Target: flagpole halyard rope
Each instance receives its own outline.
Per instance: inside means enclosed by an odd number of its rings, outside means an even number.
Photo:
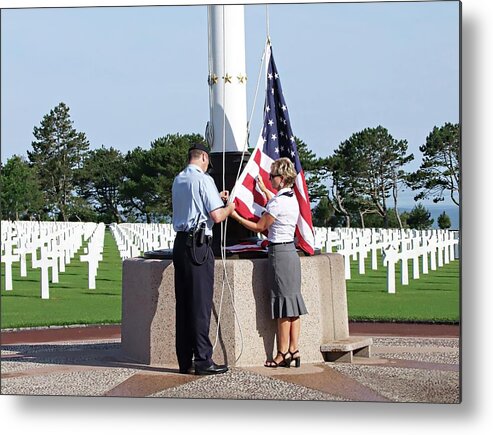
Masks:
[[[267,39],[270,45],[270,21],[269,10],[269,6],[270,5],[266,4],[266,27]]]
[[[241,160],[239,165],[235,182],[236,183],[240,177],[240,175],[245,154],[248,148],[248,140],[250,132],[251,127],[251,123],[255,110],[258,94],[262,72],[263,64],[264,64],[267,46],[270,45],[270,39],[267,39],[261,59],[258,77],[257,79],[256,90],[254,95],[254,99],[250,116],[249,120],[247,122],[247,132],[244,143],[243,147]]]
[[[218,313],[216,334],[213,351],[218,343],[220,323],[225,285],[227,284],[229,291],[235,318],[238,325],[241,339],[241,347],[240,352],[235,362],[239,360],[243,351],[243,336],[241,327],[234,302],[233,292],[228,278],[226,264],[226,239],[228,219],[221,223],[221,237],[220,244],[221,258],[223,266],[223,279],[219,309]],[[251,125],[255,109],[260,83],[261,76],[267,48],[270,44],[268,5],[267,5],[267,35],[266,42],[261,59],[252,109],[246,127],[246,134],[243,146],[241,160],[238,169],[235,181],[235,186],[240,176],[245,154],[248,148],[248,142]],[[222,190],[225,190],[225,151],[226,101],[225,97],[226,89],[226,82],[223,77],[223,111],[222,146],[222,152],[223,156],[222,160],[223,178]],[[223,41],[223,73],[226,74],[225,67],[225,41]],[[225,34],[224,5],[223,6],[222,22],[223,30],[223,35]],[[211,115],[212,113],[212,102],[211,104]]]

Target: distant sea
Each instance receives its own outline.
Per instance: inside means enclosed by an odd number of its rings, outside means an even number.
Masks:
[[[438,218],[440,214],[444,212],[449,216],[451,223],[451,229],[458,230],[460,229],[460,217],[459,219],[460,211],[460,207],[455,205],[445,204],[422,204],[431,214],[431,218],[434,220],[432,228],[438,228]],[[411,211],[414,206],[412,207],[398,207],[400,212],[407,211]]]

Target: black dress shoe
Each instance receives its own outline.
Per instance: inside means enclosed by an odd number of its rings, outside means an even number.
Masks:
[[[191,368],[183,369],[180,368],[179,371],[180,374],[193,374],[192,368],[190,367]]]
[[[212,375],[224,373],[228,371],[228,367],[225,365],[218,365],[214,363],[212,363],[209,367],[201,368],[196,367],[195,370],[195,375]]]

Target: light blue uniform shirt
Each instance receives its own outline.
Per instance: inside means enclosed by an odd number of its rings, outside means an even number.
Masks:
[[[173,224],[174,231],[188,231],[205,221],[206,225],[206,235],[212,235],[212,228],[214,223],[209,213],[214,210],[223,207],[224,204],[211,176],[205,173],[196,165],[190,164],[175,177],[172,188]]]

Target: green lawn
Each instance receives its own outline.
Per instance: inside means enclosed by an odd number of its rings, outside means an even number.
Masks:
[[[13,291],[4,291],[4,266],[2,263],[1,322],[1,328],[9,328],[35,326],[82,324],[121,323],[121,261],[116,244],[108,229],[105,234],[105,245],[103,255],[104,261],[99,263],[95,290],[89,290],[87,274],[88,264],[79,261],[79,256],[83,254],[82,247],[67,266],[65,272],[59,274],[59,283],[55,284],[50,283],[50,299],[40,299],[40,269],[30,269],[31,259],[27,257],[27,277],[21,279],[19,263],[15,263],[12,269],[13,283]]]
[[[82,252],[82,248],[67,267],[65,272],[59,274],[60,283],[50,285],[50,299],[44,301],[40,297],[40,269],[30,269],[30,258],[28,258],[28,276],[21,279],[18,262],[13,268],[13,290],[8,292],[4,290],[4,276],[2,263],[1,328],[7,328],[57,325],[121,323],[121,286],[122,264],[116,245],[111,233],[107,230],[105,236],[104,261],[100,262],[96,283],[97,290],[89,290],[87,280],[87,263],[81,263],[78,259]],[[349,316],[350,320],[430,322],[455,323],[459,321],[459,261],[456,260],[426,275],[421,274],[418,280],[412,280],[412,262],[409,261],[409,286],[400,285],[400,262],[396,266],[396,294],[388,294],[386,290],[386,271],[379,256],[377,271],[372,271],[370,257],[366,261],[366,274],[358,275],[358,261],[351,261],[352,280],[346,280]]]
[[[386,269],[382,264],[381,255],[378,260],[378,271],[371,270],[371,262],[370,255],[365,261],[366,273],[361,275],[358,272],[358,261],[351,261],[351,279],[346,281],[349,316],[350,320],[428,322],[457,323],[460,317],[459,308],[460,304],[459,275],[459,260],[455,260],[426,274],[422,274],[422,270],[420,262],[420,279],[412,280],[412,261],[408,261],[408,267],[409,285],[401,285],[400,261],[396,265],[396,294],[388,294],[386,287]]]

